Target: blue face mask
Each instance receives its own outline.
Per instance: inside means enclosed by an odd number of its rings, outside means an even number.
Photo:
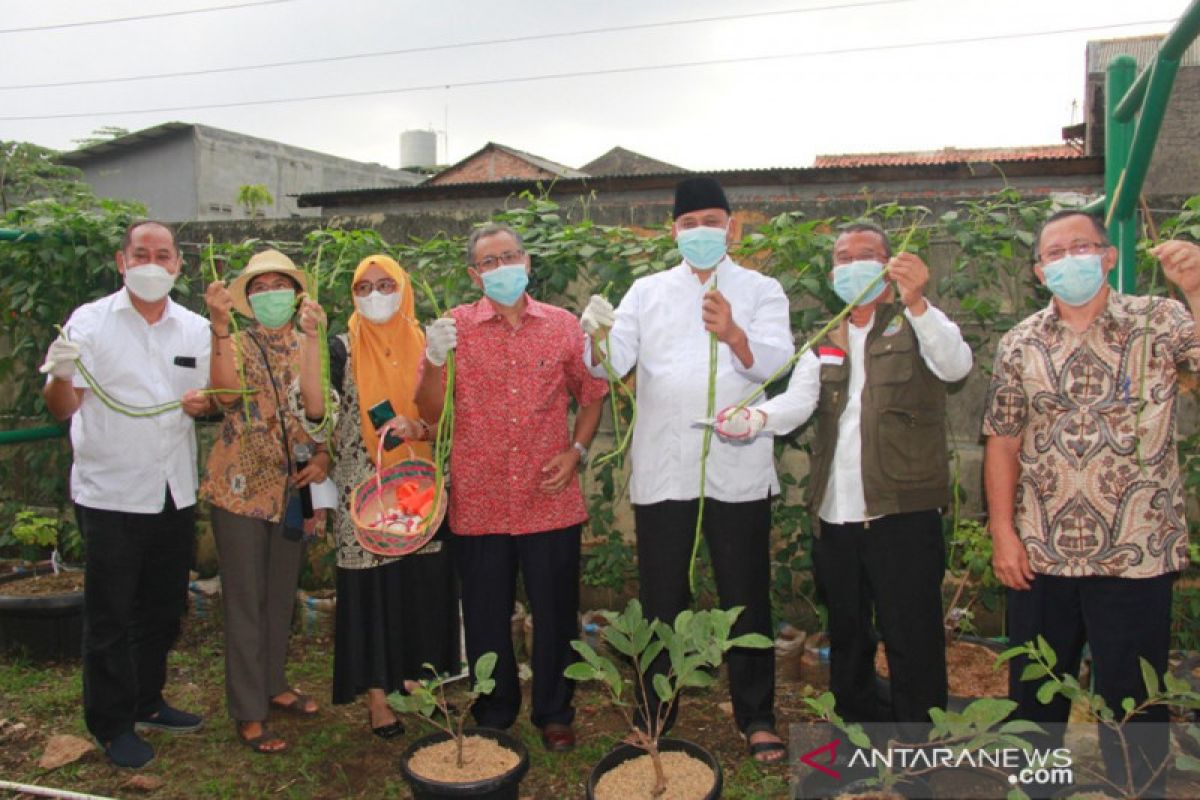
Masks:
[[[524,264],[514,264],[501,266],[481,274],[484,295],[503,306],[512,306],[521,298],[528,284],[528,277]]]
[[[881,262],[870,260],[860,260],[837,266],[833,269],[832,276],[833,289],[839,298],[847,304],[854,302],[867,286],[883,272],[884,266]],[[879,280],[868,294],[858,301],[858,305],[867,305],[876,300],[884,291],[887,285],[886,280]]]
[[[723,259],[727,251],[727,229],[701,226],[687,229],[679,230],[676,236],[676,244],[685,260],[694,268],[700,270],[712,269]]]
[[[1092,300],[1101,289],[1105,278],[1099,253],[1081,256],[1067,256],[1044,266],[1043,271],[1046,286],[1061,301],[1070,306],[1082,306]]]

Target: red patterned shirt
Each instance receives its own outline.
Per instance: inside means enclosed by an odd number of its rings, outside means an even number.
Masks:
[[[504,320],[486,298],[451,310],[457,326],[455,409],[455,429],[450,458],[450,522],[453,532],[464,535],[536,533],[570,526],[588,519],[578,478],[557,494],[545,494],[539,488],[546,476],[541,470],[549,460],[572,446],[568,416],[569,400],[572,395],[581,407],[600,401],[607,392],[607,382],[589,375],[583,363],[584,334],[577,319],[565,310],[526,298],[526,307],[515,330]]]

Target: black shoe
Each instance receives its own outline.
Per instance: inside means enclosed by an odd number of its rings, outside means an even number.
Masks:
[[[140,717],[135,723],[135,731],[142,732],[149,730],[162,730],[174,733],[187,733],[199,730],[203,724],[203,717],[176,709],[163,702],[158,710],[151,714]]]
[[[132,731],[128,731],[119,735],[109,742],[103,745],[104,753],[114,765],[121,768],[140,769],[146,766],[153,760],[155,755],[152,746]]]

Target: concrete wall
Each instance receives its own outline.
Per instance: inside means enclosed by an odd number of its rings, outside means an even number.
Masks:
[[[1200,192],[1200,42],[1195,42],[1185,52],[1181,60],[1145,183],[1145,191],[1150,194],[1190,195]],[[1152,63],[1162,37],[1152,36],[1094,42],[1089,42],[1086,93],[1086,119],[1088,123],[1087,151],[1091,154],[1103,155],[1105,135],[1105,70],[1112,59],[1119,55],[1129,55],[1135,59],[1139,73]]]
[[[99,197],[136,200],[146,205],[150,218],[169,220],[195,219],[197,215],[196,166],[192,138],[187,130],[176,134],[146,141],[138,147],[98,155],[81,167],[86,181]]]
[[[198,213],[192,218],[201,220],[244,219],[246,214],[236,201],[238,189],[246,184],[264,184],[274,197],[274,205],[259,211],[266,217],[320,216],[320,209],[297,207],[294,195],[305,192],[328,191],[337,189],[408,185],[418,182],[416,176],[379,165],[365,164],[275,142],[203,126],[195,126],[196,141]]]

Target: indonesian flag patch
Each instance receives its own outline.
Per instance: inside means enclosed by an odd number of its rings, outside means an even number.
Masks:
[[[818,347],[817,354],[821,365],[829,365],[838,366],[844,363],[846,354],[843,350],[835,346],[829,345],[822,345]]]

